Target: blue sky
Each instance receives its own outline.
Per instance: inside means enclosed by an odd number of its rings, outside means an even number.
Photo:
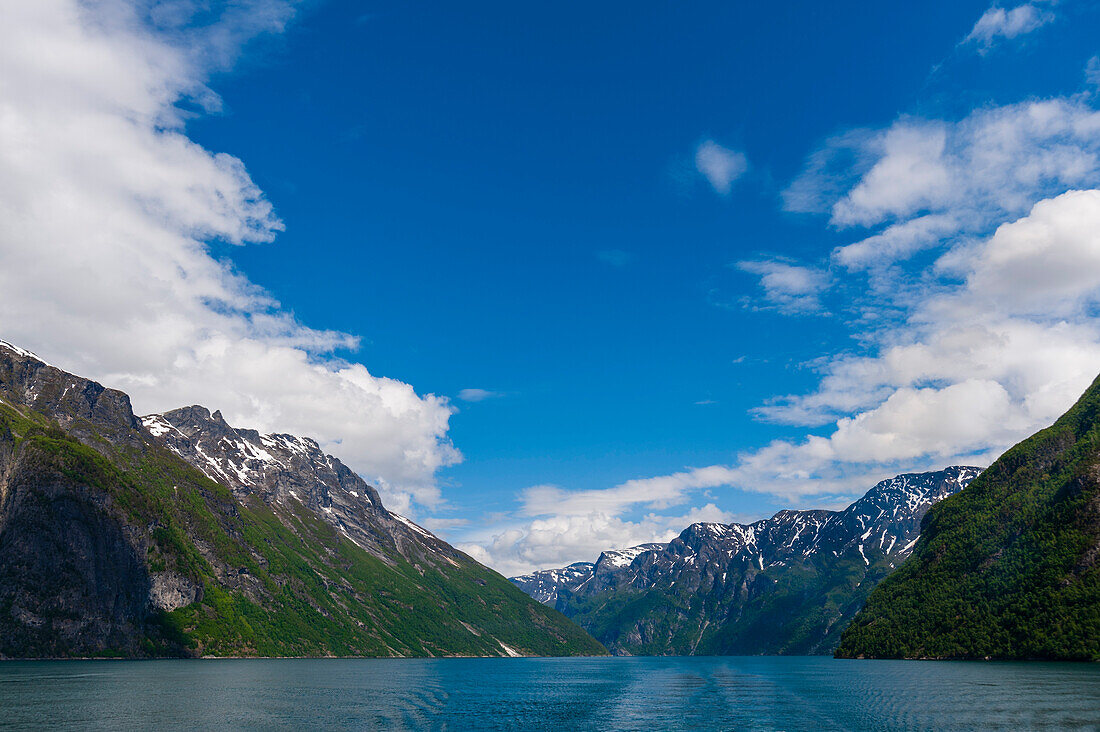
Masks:
[[[143,296],[163,318],[126,331],[100,291],[83,291],[126,354],[62,329],[80,298],[29,318],[24,305],[0,305],[1,336],[133,393],[136,406],[153,410],[199,400],[244,426],[307,432],[382,486],[389,502],[506,573],[593,557],[600,549],[670,536],[693,520],[751,520],[785,507],[840,506],[894,472],[964,461],[980,464],[1062,411],[1100,368],[1094,278],[1067,288],[1038,286],[1028,262],[1004,259],[1021,248],[1046,262],[1082,261],[1092,200],[1058,196],[1100,186],[1100,129],[1095,120],[1099,9],[1090,1],[991,6],[987,2],[599,4],[263,2],[197,12],[196,3],[100,3],[77,15],[65,0],[49,0],[42,16],[13,19],[37,28],[65,19],[84,43],[118,54],[119,65],[73,75],[64,87],[51,70],[35,87],[90,88],[89,120],[122,108],[118,148],[147,137],[159,147],[131,146],[135,169],[153,170],[187,140],[186,186],[152,174],[120,186],[116,202],[140,222],[119,231],[145,262],[128,277],[162,283]],[[161,249],[141,243],[145,226],[174,238]],[[86,160],[92,144],[78,135],[64,160]],[[134,89],[100,85],[127,73],[136,62]],[[78,210],[67,233],[71,243],[90,227]],[[12,53],[8,61],[30,80],[34,66]],[[1034,217],[1003,235],[998,226]],[[25,267],[58,265],[44,256]]]

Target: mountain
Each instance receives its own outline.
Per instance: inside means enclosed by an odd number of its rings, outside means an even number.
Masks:
[[[324,454],[314,440],[286,434],[261,434],[254,430],[236,429],[228,425],[221,414],[196,405],[140,418],[141,422],[156,441],[203,473],[207,478],[229,488],[238,501],[254,495],[267,505],[283,508],[303,506],[374,557],[389,565],[397,555],[416,566],[422,565],[442,569],[470,559],[407,518],[385,509],[376,490],[334,457]]]
[[[594,576],[599,576],[598,582],[608,576],[615,570],[629,565],[641,553],[654,550],[664,549],[667,545],[658,543],[648,543],[639,546],[623,549],[606,551],[601,554],[596,563],[578,562],[561,569],[542,570],[534,573],[510,578],[512,582],[529,595],[543,604],[553,607],[558,607],[559,594],[563,590],[575,591],[579,587],[583,586]]]
[[[1076,404],[1052,425],[1011,448],[965,490],[933,508],[926,517],[924,529],[911,558],[876,589],[845,632],[836,655],[843,657],[1100,660],[1100,377]]]
[[[881,482],[844,511],[781,511],[772,517],[748,525],[703,523],[691,524],[673,542],[603,553],[595,564],[580,563],[561,570],[546,570],[511,579],[522,589],[576,621],[614,653],[641,655],[697,655],[808,654],[832,653],[843,629],[861,606],[872,588],[908,557],[917,540],[923,515],[932,505],[963,489],[981,471],[974,467],[952,467],[936,472],[901,475]]]
[[[197,406],[137,419],[125,394],[50,366],[28,352],[0,341],[0,657],[219,655],[310,656],[568,655],[604,653],[602,647],[562,615],[531,600],[510,583],[407,519],[385,510],[376,491],[309,439],[232,428],[217,414]]]

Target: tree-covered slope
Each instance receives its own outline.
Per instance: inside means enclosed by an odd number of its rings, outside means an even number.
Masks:
[[[1100,378],[1057,423],[1011,448],[965,490],[933,508],[927,515],[921,537],[910,559],[877,587],[843,635],[838,657],[926,658],[1020,658],[1100,660],[1100,430]]]
[[[317,656],[538,655],[601,654],[603,647],[562,615],[531,600],[501,576],[449,547],[429,561],[380,537],[373,555],[299,501],[268,504],[252,494],[240,498],[152,439],[132,413],[125,395],[55,369],[0,344],[0,657],[207,655]]]

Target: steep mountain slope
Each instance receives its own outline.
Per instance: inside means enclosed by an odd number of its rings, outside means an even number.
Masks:
[[[116,655],[488,655],[602,653],[602,647],[559,614],[535,603],[504,579],[417,526],[384,510],[375,491],[309,441],[279,435],[267,450],[272,466],[230,476],[204,464],[205,473],[181,458],[188,444],[229,466],[268,458],[226,440],[252,438],[197,408],[148,421],[155,433],[168,424],[224,430],[218,452],[204,437],[156,437],[133,415],[127,395],[49,366],[27,352],[0,341],[0,657]]]
[[[1100,379],[1096,380],[1073,407],[1051,426],[1010,449],[963,492],[945,501],[928,512],[922,534],[910,559],[872,593],[866,604],[844,633],[836,655],[843,657],[936,658],[1024,658],[1100,660]]]
[[[337,459],[322,452],[315,440],[284,434],[261,434],[256,431],[230,427],[219,412],[211,413],[202,406],[192,406],[141,418],[142,423],[158,443],[185,460],[212,480],[228,487],[239,500],[256,495],[266,504],[281,507],[302,505],[378,559],[390,564],[395,553],[416,566],[421,564],[439,569],[470,559],[408,519],[385,509],[376,490]]]
[[[908,556],[916,541],[922,516],[931,505],[961,490],[980,472],[977,468],[953,467],[939,472],[901,475],[880,483],[844,511],[785,511],[749,525],[693,524],[671,543],[606,553],[593,565],[571,565],[570,571],[546,570],[512,580],[575,620],[616,654],[811,654],[832,652],[847,621],[856,613],[872,588]]]

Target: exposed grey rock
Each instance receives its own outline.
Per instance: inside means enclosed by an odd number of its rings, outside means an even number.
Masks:
[[[167,612],[183,607],[202,599],[202,587],[176,572],[155,572],[151,576],[151,584],[149,594],[150,602],[153,608]]]

